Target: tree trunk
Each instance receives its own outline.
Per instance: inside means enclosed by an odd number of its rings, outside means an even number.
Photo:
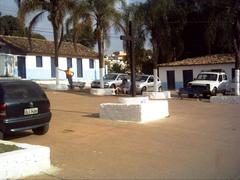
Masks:
[[[102,48],[103,50],[102,45],[102,34],[101,31],[98,35],[98,51],[99,59],[100,75],[100,88],[104,88],[104,80],[103,82],[104,68],[103,53]]]
[[[235,95],[239,96],[240,94],[239,85],[240,77],[240,73],[239,75],[240,71],[240,25],[239,20],[240,12],[239,12],[236,18],[235,24],[234,27],[234,40],[235,56]]]
[[[152,40],[153,52],[153,64],[154,80],[154,92],[158,92],[159,90],[157,78],[158,78],[157,74],[157,70],[158,56],[157,43],[156,39],[153,38]]]
[[[59,53],[58,46],[58,30],[55,28],[53,28],[54,38],[54,60],[56,71],[56,85],[59,86],[59,77],[58,62]]]

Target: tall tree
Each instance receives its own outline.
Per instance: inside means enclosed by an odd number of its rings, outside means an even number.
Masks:
[[[161,43],[161,38],[165,38],[169,33],[168,13],[172,8],[174,5],[174,1],[172,0],[148,0],[142,5],[141,10],[146,13],[145,14],[145,20],[146,30],[149,32],[151,39],[153,53],[153,57],[154,85],[154,91],[158,91],[157,82],[157,67],[159,56],[159,48],[162,44]],[[164,33],[162,33],[164,28]]]
[[[23,28],[25,25],[25,19],[27,15],[37,12],[37,13],[31,20],[29,24],[29,39],[31,39],[31,33],[32,29],[42,18],[45,13],[48,13],[48,20],[51,22],[53,30],[54,44],[54,59],[56,70],[56,85],[59,85],[59,76],[58,65],[59,49],[60,49],[63,38],[64,26],[64,18],[69,10],[73,9],[76,4],[76,0],[22,0],[20,6],[18,14],[19,19],[22,26]],[[30,49],[31,47],[31,42],[30,44]]]
[[[86,0],[86,3],[91,16],[93,18],[93,22],[95,22],[96,23],[94,27],[95,36],[97,41],[98,50],[98,54],[100,65],[100,88],[104,88],[103,78],[104,72],[104,46],[104,42],[109,40],[108,37],[109,39],[108,33],[113,23],[114,19],[117,15],[118,14],[115,7],[116,7],[118,1],[120,0]]]
[[[140,70],[142,67],[143,62],[146,61],[145,55],[145,51],[144,47],[145,39],[144,22],[144,14],[143,12],[139,10],[139,4],[133,4],[127,5],[127,4],[123,2],[123,5],[119,15],[120,15],[116,21],[116,27],[118,31],[122,32],[125,37],[127,37],[129,33],[129,21],[131,21],[134,26],[132,26],[132,38],[136,40],[134,41],[133,46],[133,55],[136,62],[137,69]],[[128,41],[123,40],[123,47],[124,49],[127,53],[127,60],[129,64],[130,62],[130,57],[128,57],[130,51]]]

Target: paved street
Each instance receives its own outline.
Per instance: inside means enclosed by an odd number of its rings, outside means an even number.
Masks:
[[[78,92],[69,93],[59,92],[46,92],[51,102],[51,107],[53,115],[49,133],[43,136],[37,136],[30,133],[23,133],[14,137],[13,141],[18,142],[43,145],[51,147],[51,160],[53,165],[61,170],[57,173],[44,173],[38,176],[30,177],[32,179],[140,179],[191,179],[195,178],[200,179],[234,179],[240,177],[240,105],[227,105],[211,104],[206,101],[198,101],[195,99],[188,99],[180,100],[174,99],[169,101],[170,111],[170,117],[160,121],[146,124],[119,122],[99,119],[99,104],[103,102],[112,102],[116,101],[117,97],[97,97]]]

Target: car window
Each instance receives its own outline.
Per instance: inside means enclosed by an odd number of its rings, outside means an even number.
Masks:
[[[199,74],[196,79],[197,80],[205,80],[216,81],[217,79],[217,74]]]
[[[136,77],[136,81],[145,82],[146,81],[148,77],[146,76],[139,75],[137,76]]]
[[[32,98],[34,99],[37,98],[46,98],[46,96],[42,90],[37,85],[33,84],[22,84],[8,83],[10,84],[3,85],[2,88],[4,92],[4,97],[5,101],[13,101]]]
[[[124,75],[119,75],[118,80],[121,80],[126,79]]]
[[[217,79],[221,82],[223,80],[222,75],[219,75],[219,79]]]
[[[117,78],[117,74],[107,74],[102,78],[105,80],[115,80]]]
[[[154,78],[152,77],[151,76],[148,80],[148,82],[154,82]]]
[[[223,75],[223,79],[226,80],[228,80],[227,75]]]

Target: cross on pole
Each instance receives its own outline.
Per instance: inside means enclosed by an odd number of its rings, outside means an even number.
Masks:
[[[138,39],[133,38],[132,31],[132,23],[133,22],[129,21],[129,31],[127,36],[120,36],[120,39],[123,40],[127,41],[127,42],[129,45],[129,53],[128,51],[130,60],[131,77],[131,91],[132,97],[135,97],[136,95],[136,83],[135,79],[136,69],[136,65],[133,53],[133,42],[137,40]]]

